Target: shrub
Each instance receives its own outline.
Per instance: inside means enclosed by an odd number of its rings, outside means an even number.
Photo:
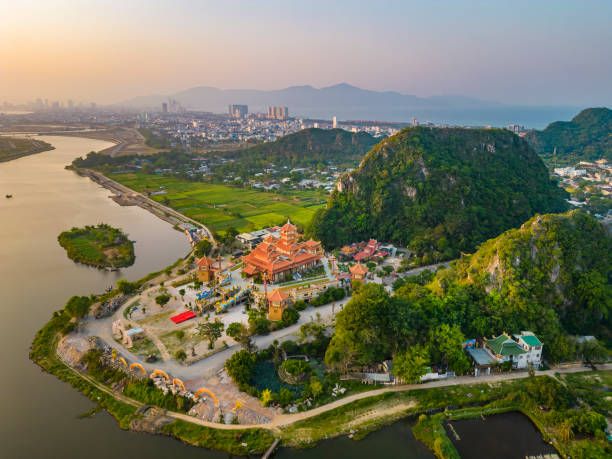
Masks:
[[[287,307],[283,312],[282,315],[282,319],[283,323],[287,326],[292,325],[298,322],[300,316],[299,312],[295,309],[291,307]]]
[[[68,301],[65,306],[66,312],[72,317],[81,317],[85,316],[88,312],[91,304],[91,300],[87,297],[83,296],[72,296]]]
[[[299,352],[299,347],[295,342],[291,340],[287,340],[287,341],[282,342],[280,346],[288,355],[297,354],[295,353]]]
[[[304,360],[290,359],[283,362],[281,366],[289,375],[295,376],[309,372],[312,370],[310,364]]]

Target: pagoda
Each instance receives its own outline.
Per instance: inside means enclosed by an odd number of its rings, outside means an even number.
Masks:
[[[298,242],[301,236],[294,225],[289,221],[280,229],[278,238],[273,235],[269,235],[250,253],[242,258],[244,265],[243,272],[248,276],[253,276],[259,273],[266,273],[271,282],[277,282],[287,275],[309,269],[319,264],[323,254],[321,243],[311,239],[303,242]]]

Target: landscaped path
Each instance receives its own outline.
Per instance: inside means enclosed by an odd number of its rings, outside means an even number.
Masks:
[[[492,383],[525,378],[529,376],[528,372],[515,372],[504,374],[480,377],[459,377],[421,384],[391,386],[348,396],[328,404],[307,411],[291,414],[276,415],[269,424],[238,425],[214,423],[181,413],[168,411],[164,414],[170,417],[203,426],[226,430],[235,430],[249,428],[262,428],[279,432],[279,428],[300,421],[314,417],[318,415],[355,401],[389,392],[398,392],[410,390],[420,390],[438,387],[475,384],[487,382]],[[87,375],[69,367],[73,371],[101,390],[111,395],[118,400],[136,407],[140,407],[144,404],[111,389]],[[564,374],[590,371],[587,367],[577,366],[543,371],[536,371],[537,376],[545,375],[555,377],[555,373]],[[612,370],[612,364],[599,365],[598,370]]]

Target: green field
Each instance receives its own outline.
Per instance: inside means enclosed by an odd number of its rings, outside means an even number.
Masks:
[[[240,233],[283,223],[288,218],[303,225],[307,224],[317,210],[325,205],[328,195],[320,191],[296,191],[280,194],[212,184],[189,182],[172,177],[141,174],[110,174],[109,178],[141,193],[160,191],[164,186],[167,194],[151,196],[151,198],[176,210],[187,216],[203,223],[213,231],[218,232],[234,226]]]

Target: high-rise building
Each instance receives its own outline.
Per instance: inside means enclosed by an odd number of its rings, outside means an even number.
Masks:
[[[334,116],[332,122],[332,128],[335,129],[337,128],[337,118],[338,117]]]
[[[163,102],[162,105],[162,113],[168,113],[168,104],[165,102]]]
[[[229,107],[229,115],[234,118],[245,118],[248,113],[248,106],[246,105],[242,105],[230,104]]]
[[[267,107],[267,117],[270,119],[274,119],[283,120],[288,118],[289,117],[288,112],[288,108],[285,106],[269,106],[271,107]]]
[[[70,109],[71,111],[74,107],[73,101],[70,98],[67,103],[69,111]]]

